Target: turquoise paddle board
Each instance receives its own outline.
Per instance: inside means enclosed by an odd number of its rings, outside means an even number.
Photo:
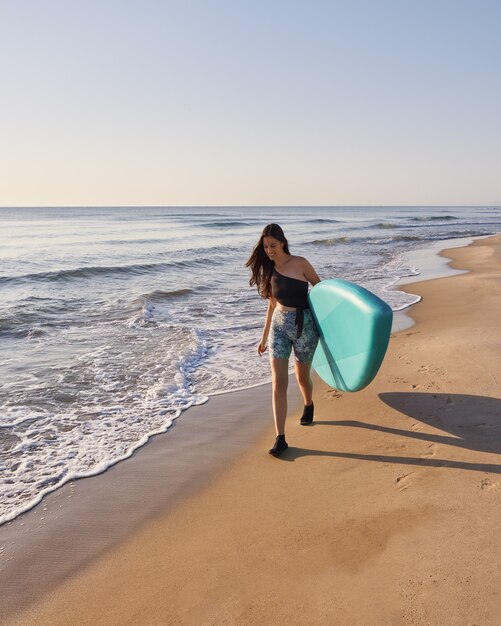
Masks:
[[[373,380],[381,365],[388,345],[391,329],[393,313],[389,305],[367,289],[353,283],[340,279],[329,279],[320,282],[311,289],[308,297],[309,303],[320,337],[319,343],[312,362],[313,367],[318,374],[328,385],[339,390],[353,392],[363,389]]]

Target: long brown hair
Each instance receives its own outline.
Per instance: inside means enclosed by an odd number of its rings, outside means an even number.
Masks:
[[[249,281],[250,286],[256,285],[259,294],[264,298],[269,298],[271,295],[271,276],[273,271],[274,263],[265,252],[263,242],[264,237],[271,236],[284,244],[283,250],[286,254],[290,254],[287,240],[281,227],[278,224],[272,223],[265,226],[259,240],[245,265],[251,268],[251,277]]]

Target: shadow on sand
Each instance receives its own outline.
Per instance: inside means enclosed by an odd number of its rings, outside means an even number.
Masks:
[[[444,445],[493,454],[501,454],[501,400],[496,398],[459,394],[421,393],[411,392],[380,393],[380,398],[385,404],[416,421],[412,430],[394,428],[363,421],[353,420],[315,421],[312,427],[333,426],[341,426],[374,430],[393,435]],[[280,458],[286,461],[292,461],[303,456],[326,456],[430,467],[445,467],[488,472],[501,474],[501,465],[490,463],[471,463],[446,459],[361,454],[344,452],[332,452],[290,447]],[[447,434],[429,433],[420,431],[420,422]]]

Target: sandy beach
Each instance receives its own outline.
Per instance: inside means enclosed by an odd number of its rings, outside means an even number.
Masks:
[[[207,456],[206,474],[177,495],[162,493],[162,474],[151,475],[144,483],[135,482],[124,502],[136,512],[145,500],[147,514],[137,515],[133,533],[128,525],[96,551],[96,532],[109,537],[102,522],[92,525],[89,520],[106,519],[107,495],[127,484],[134,471],[134,457],[103,475],[76,484],[112,485],[107,491],[102,487],[99,513],[82,506],[80,526],[61,527],[46,548],[45,561],[36,547],[19,566],[22,594],[14,577],[2,616],[8,624],[215,624],[465,625],[493,626],[501,622],[501,550],[499,541],[501,449],[501,326],[501,235],[445,252],[455,268],[471,270],[464,274],[412,284],[409,290],[423,298],[410,312],[417,325],[393,335],[380,373],[369,387],[355,394],[337,393],[315,379],[316,422],[308,428],[298,425],[298,391],[293,392],[287,427],[288,451],[277,460],[266,453],[274,439],[268,387],[246,393],[244,403],[229,406],[233,394],[212,400],[198,411],[246,412],[253,424],[239,434],[231,432],[233,421],[228,420],[228,458],[223,462],[210,459],[210,442],[224,449],[225,441],[215,432],[196,449],[187,450],[186,466],[191,455]],[[65,540],[73,562],[64,566]],[[59,573],[44,584],[44,571]],[[145,447],[160,450],[160,438]],[[84,554],[76,557],[80,533]]]

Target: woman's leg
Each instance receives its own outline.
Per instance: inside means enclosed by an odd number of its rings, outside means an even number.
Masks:
[[[307,425],[312,423],[314,410],[313,399],[313,386],[311,378],[311,367],[314,354],[318,344],[319,338],[317,330],[310,312],[307,309],[304,313],[304,323],[302,333],[300,337],[294,341],[294,349],[296,358],[295,363],[295,373],[304,401],[304,409],[300,421],[300,425]]]
[[[285,432],[285,424],[287,413],[287,398],[288,376],[288,359],[284,358],[271,358],[272,383],[273,393],[272,397],[274,417],[277,435],[283,435]]]
[[[304,401],[304,405],[307,406],[311,405],[312,401],[313,386],[311,378],[311,362],[302,363],[298,361],[295,361],[295,375]]]

